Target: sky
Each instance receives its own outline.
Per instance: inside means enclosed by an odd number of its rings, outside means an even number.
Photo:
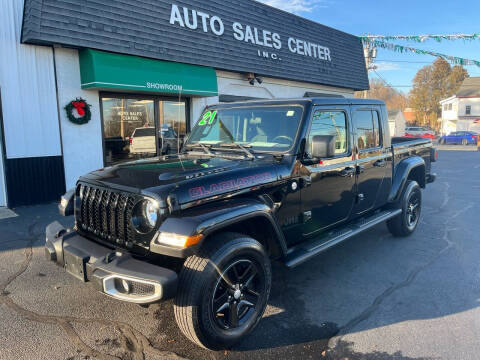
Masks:
[[[478,17],[480,13],[480,1],[476,0],[461,3],[456,1],[436,0],[382,0],[259,0],[267,4],[296,14],[327,26],[349,33],[357,35],[412,35],[435,34],[467,34],[480,33],[480,29]],[[422,67],[432,63],[436,59],[428,55],[420,55],[409,53],[397,53],[389,50],[379,49],[375,63],[377,69],[369,73],[370,78],[379,77],[398,90],[408,93],[411,88],[412,81],[417,71]],[[428,40],[423,43],[419,43],[411,41],[395,41],[396,44],[474,60],[480,60],[480,39],[472,41],[457,40],[437,42],[433,40]],[[480,67],[474,66],[465,66],[471,76],[480,76]]]

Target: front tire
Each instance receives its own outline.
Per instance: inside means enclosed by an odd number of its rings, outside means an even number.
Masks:
[[[402,213],[399,215],[387,221],[387,227],[392,234],[397,237],[405,237],[411,235],[415,230],[418,224],[421,215],[422,195],[420,187],[416,181],[411,180],[407,182],[402,198],[399,203],[402,209]]]
[[[191,256],[185,261],[179,276],[179,286],[174,306],[175,317],[180,330],[188,339],[202,347],[210,349],[216,349],[227,348],[240,341],[255,328],[264,313],[270,292],[271,284],[271,266],[269,258],[263,246],[255,240],[247,236],[234,233],[223,233],[213,237],[204,245],[199,254]]]

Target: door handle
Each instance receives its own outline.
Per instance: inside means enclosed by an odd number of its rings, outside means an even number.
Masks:
[[[373,165],[377,167],[385,167],[386,165],[386,161],[384,160],[379,160],[375,161]]]
[[[340,171],[340,176],[345,177],[352,177],[355,173],[355,169],[351,167],[346,167],[346,168]]]

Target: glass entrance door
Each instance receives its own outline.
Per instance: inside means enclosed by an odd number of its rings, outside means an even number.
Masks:
[[[114,97],[102,97],[103,124],[104,142],[105,157],[107,165],[112,165],[127,160],[134,159],[138,157],[156,156],[156,146],[154,108],[154,99],[149,99]]]
[[[151,97],[113,95],[101,96],[105,163],[106,167],[112,165],[126,161],[166,154],[177,153],[183,144],[183,140],[187,132],[187,104],[185,99],[173,100]]]
[[[183,140],[187,132],[186,111],[186,104],[184,100],[179,101],[159,100],[158,111],[158,121],[160,130],[159,133],[159,147],[162,154],[166,154],[177,153],[183,145]]]

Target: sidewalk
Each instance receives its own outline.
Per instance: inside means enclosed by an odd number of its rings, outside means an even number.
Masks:
[[[33,246],[43,246],[44,231],[46,226],[50,223],[56,220],[65,225],[71,226],[72,222],[72,218],[66,218],[59,215],[56,202],[49,204],[17,208],[15,209],[0,208],[0,251],[4,250],[6,245],[10,248],[24,248],[24,241],[32,241]]]

